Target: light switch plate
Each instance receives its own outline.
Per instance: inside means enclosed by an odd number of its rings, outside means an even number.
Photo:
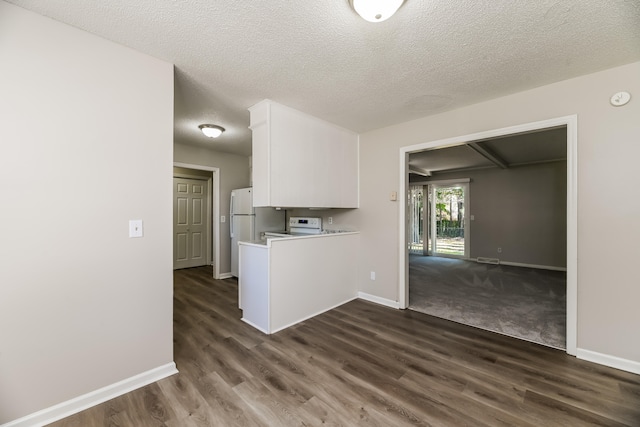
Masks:
[[[143,237],[143,221],[141,220],[130,220],[129,223],[129,237],[134,238],[139,237]]]
[[[226,218],[223,214],[223,216],[220,216],[220,221],[221,223],[225,223],[226,222]]]

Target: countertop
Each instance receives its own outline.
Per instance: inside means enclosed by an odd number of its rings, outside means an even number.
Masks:
[[[336,231],[326,230],[328,231],[321,234],[301,235],[277,236],[267,237],[263,239],[254,241],[241,241],[237,243],[240,245],[245,245],[263,247],[267,248],[271,246],[271,241],[274,240],[285,241],[301,239],[309,239],[328,238],[347,235],[359,234],[359,231]]]

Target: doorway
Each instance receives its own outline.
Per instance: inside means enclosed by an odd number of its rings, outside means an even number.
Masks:
[[[409,257],[408,242],[412,241],[410,233],[410,221],[406,210],[410,208],[407,198],[411,197],[409,178],[409,171],[416,168],[408,163],[410,154],[419,151],[465,145],[469,145],[469,141],[487,141],[494,138],[500,138],[512,135],[525,134],[553,128],[566,128],[566,251],[566,349],[567,353],[575,355],[577,350],[577,213],[577,116],[568,116],[559,118],[505,128],[404,147],[400,148],[401,162],[400,170],[401,174],[400,233],[399,308],[407,308],[409,302],[408,269],[409,265],[408,261]],[[428,175],[429,171],[420,169],[421,174]],[[466,147],[465,149],[484,149],[480,147]]]
[[[219,266],[220,262],[220,229],[219,225],[220,219],[220,209],[219,196],[220,192],[219,175],[219,168],[188,163],[174,162],[174,171],[173,176],[177,178],[195,179],[200,181],[204,180],[207,184],[208,203],[206,201],[206,216],[204,220],[208,229],[205,236],[208,240],[206,247],[206,265],[213,265],[213,277],[216,279],[221,279]]]

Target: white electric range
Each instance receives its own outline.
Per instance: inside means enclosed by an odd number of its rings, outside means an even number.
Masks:
[[[264,232],[265,238],[289,237],[294,236],[319,235],[323,233],[322,228],[322,219],[317,217],[291,217],[289,220],[289,232]]]

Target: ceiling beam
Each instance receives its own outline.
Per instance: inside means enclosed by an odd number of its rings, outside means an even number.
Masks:
[[[408,170],[410,174],[414,174],[422,176],[429,177],[432,175],[431,171],[413,166],[409,165]]]
[[[502,159],[497,155],[487,148],[481,146],[475,142],[471,143],[467,143],[466,145],[473,150],[493,163],[497,166],[503,169],[508,169],[508,164]]]

